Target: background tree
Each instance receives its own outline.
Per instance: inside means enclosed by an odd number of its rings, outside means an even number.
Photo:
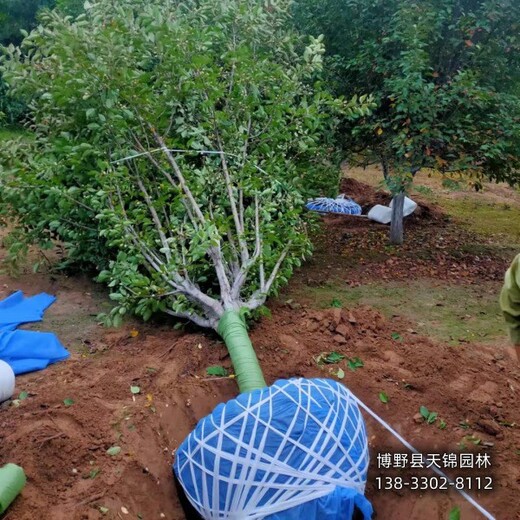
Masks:
[[[53,6],[55,0],[0,0],[0,45],[7,45],[11,44],[18,45],[24,37],[24,31],[29,31],[35,27],[37,22],[37,13],[40,9]],[[0,73],[0,127],[4,124],[12,125],[17,122],[24,112],[25,106],[22,100],[16,98],[8,94],[6,85]]]
[[[18,45],[24,37],[23,33],[32,30],[37,24],[37,13],[44,8],[53,8],[55,0],[0,0],[0,42],[3,46],[11,44]]]
[[[55,4],[55,8],[65,15],[71,16],[75,18],[84,12],[84,8],[85,2],[84,0],[56,0]]]
[[[0,45],[19,45],[23,38],[38,24],[38,13],[42,10],[47,8],[51,9],[55,7],[65,14],[75,17],[83,12],[84,0],[0,0]],[[8,94],[6,85],[0,73],[0,126],[4,124],[11,126],[20,122],[25,112],[25,104],[23,99],[14,97]]]
[[[361,152],[364,160],[381,162],[385,178],[398,177],[387,183],[395,195],[401,195],[396,202],[404,200],[402,192],[407,183],[405,178],[425,167],[434,168],[444,173],[452,171],[466,172],[478,188],[483,178],[515,184],[519,182],[520,132],[520,3],[510,0],[427,0],[419,3],[402,0],[376,1],[348,0],[343,2],[300,0],[296,3],[295,18],[299,27],[311,33],[324,33],[327,51],[326,66],[334,92],[359,91],[373,93],[379,108],[355,126],[348,124],[340,130],[347,150]],[[394,222],[392,241],[399,244],[402,240],[402,222]],[[395,204],[396,214],[402,204]]]

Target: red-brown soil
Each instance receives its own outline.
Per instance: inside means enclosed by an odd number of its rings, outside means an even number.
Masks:
[[[405,219],[405,243],[399,247],[391,246],[388,241],[388,227],[359,217],[334,215],[324,217],[321,231],[315,236],[316,252],[306,266],[305,275],[310,285],[324,279],[324,264],[328,266],[328,278],[336,277],[343,278],[354,285],[373,280],[397,280],[428,277],[458,283],[478,283],[484,280],[502,280],[506,269],[514,255],[510,248],[498,246],[490,240],[476,235],[456,225],[436,207],[420,197],[413,196],[419,207],[413,214]],[[375,204],[387,204],[391,201],[389,193],[376,191],[370,186],[354,179],[343,179],[340,190],[356,200],[363,207],[363,215]],[[316,266],[317,272],[315,277],[313,271]]]
[[[204,370],[211,365],[231,366],[224,346],[215,335],[195,330],[177,332],[169,325],[128,325],[118,330],[107,330],[79,318],[99,311],[96,290],[82,279],[30,275],[15,285],[33,294],[41,289],[57,294],[59,300],[49,312],[49,323],[57,323],[64,313],[77,318],[76,327],[69,325],[62,338],[72,351],[72,358],[40,372],[18,377],[16,390],[30,393],[17,407],[5,403],[0,409],[0,463],[13,462],[23,465],[28,477],[27,487],[1,520],[159,519],[180,520],[184,518],[173,484],[171,467],[174,451],[199,420],[219,403],[236,396],[236,383],[232,380],[207,377]],[[417,334],[411,322],[399,317],[389,320],[369,307],[317,310],[296,301],[287,306],[281,298],[270,303],[272,316],[253,325],[251,335],[268,382],[292,376],[333,377],[339,367],[345,372],[344,384],[415,446],[425,452],[459,452],[462,442],[468,451],[490,453],[493,468],[479,473],[494,476],[494,491],[470,493],[499,520],[520,519],[520,421],[518,405],[520,382],[519,365],[509,359],[504,344],[449,346]],[[488,249],[460,253],[460,244],[467,244],[468,236],[450,223],[434,208],[429,209],[431,217],[406,223],[408,244],[400,251],[387,247],[384,236],[386,229],[354,218],[328,217],[313,260],[296,275],[293,285],[316,285],[337,276],[355,284],[369,279],[431,276],[451,281],[462,278],[469,283],[478,283],[480,278],[499,280],[506,265],[506,256]],[[478,519],[481,515],[454,492],[376,491],[375,478],[386,473],[376,467],[377,452],[408,452],[370,417],[366,417],[372,460],[366,493],[381,520],[447,520],[450,509],[459,504],[463,519]],[[320,353],[334,351],[363,359],[364,367],[350,371],[345,360],[338,365],[318,366],[315,360]],[[447,426],[445,430],[415,417],[421,404],[438,413]],[[112,457],[105,452],[111,446],[121,446],[121,453]],[[0,295],[4,298],[14,286],[10,280]],[[384,391],[390,400],[384,405],[377,396]],[[133,396],[129,386],[140,386],[140,393]],[[355,247],[357,259],[343,253]],[[438,245],[441,235],[448,246]],[[417,251],[432,253],[421,258]],[[66,407],[64,399],[75,401]]]

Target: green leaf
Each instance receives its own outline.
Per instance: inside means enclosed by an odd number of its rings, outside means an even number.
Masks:
[[[460,509],[457,505],[456,507],[452,508],[449,513],[448,520],[460,520],[461,518]]]
[[[223,377],[227,377],[228,373],[228,372],[224,367],[220,366],[211,366],[206,369],[206,371],[207,375],[212,376]]]
[[[391,337],[393,340],[400,341],[402,340],[402,338],[400,334],[396,332],[393,332],[391,335]]]
[[[89,474],[89,478],[94,479],[100,473],[100,469],[99,468],[95,468],[91,470]]]
[[[113,446],[106,450],[106,453],[111,456],[115,456],[118,455],[121,451],[121,447],[117,446]]]
[[[130,386],[130,389],[131,393],[135,395],[140,393],[141,391],[140,387],[138,386]]]
[[[67,398],[63,400],[64,405],[67,407],[69,407],[73,405],[74,404],[74,400],[70,398]]]
[[[342,303],[339,299],[335,298],[333,298],[331,302],[330,306],[334,308],[340,308],[342,307]]]
[[[18,398],[21,402],[22,401],[28,398],[29,395],[27,391],[23,391],[19,394]]]
[[[344,355],[335,351],[334,351],[330,353],[322,360],[326,363],[329,364],[334,364],[338,363],[346,357]]]
[[[384,392],[380,392],[379,394],[379,398],[382,403],[388,403],[389,399],[386,393]]]
[[[348,368],[352,371],[354,371],[358,368],[360,368],[364,366],[364,362],[358,357],[354,357],[354,358],[349,359],[347,364]]]
[[[434,423],[437,418],[438,414],[437,412],[430,412],[427,419],[427,423],[430,424]]]
[[[421,406],[419,410],[422,417],[427,421],[430,414],[429,410],[424,406]]]

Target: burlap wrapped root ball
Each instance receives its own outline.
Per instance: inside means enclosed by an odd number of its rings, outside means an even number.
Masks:
[[[364,495],[369,459],[368,446],[364,422],[356,402],[350,391],[338,382],[326,379],[298,379],[278,381],[269,387],[242,394],[235,399],[220,405],[208,416],[202,419],[177,450],[174,471],[189,501],[204,519],[265,519],[274,520],[351,519],[356,508],[366,520],[372,517],[372,507]]]

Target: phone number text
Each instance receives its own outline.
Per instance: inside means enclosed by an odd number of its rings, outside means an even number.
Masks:
[[[456,477],[452,480],[441,476],[409,476],[405,477],[395,476],[377,476],[375,479],[375,486],[377,490],[401,490],[406,489],[424,491],[434,490],[447,491],[451,489],[462,490],[466,491],[473,490],[477,490],[484,491],[493,489],[493,478],[489,476],[462,476]]]

